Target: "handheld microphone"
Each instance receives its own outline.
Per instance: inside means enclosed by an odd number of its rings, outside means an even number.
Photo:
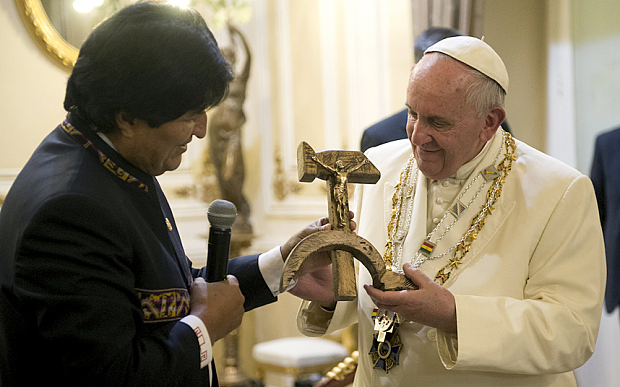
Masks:
[[[227,279],[227,270],[228,264],[231,233],[231,228],[236,218],[237,212],[234,204],[225,200],[217,199],[212,202],[208,208],[207,215],[210,225],[206,271],[206,282],[218,282]]]

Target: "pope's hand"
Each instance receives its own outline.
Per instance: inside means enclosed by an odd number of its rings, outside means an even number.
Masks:
[[[457,323],[455,299],[451,292],[434,281],[419,270],[407,263],[403,267],[405,274],[420,289],[413,290],[391,291],[381,291],[368,284],[364,285],[365,290],[377,307],[399,313],[402,320],[406,320],[437,328],[447,333],[457,333]]]

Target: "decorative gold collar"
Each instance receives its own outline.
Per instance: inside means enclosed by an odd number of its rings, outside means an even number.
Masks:
[[[501,149],[496,156],[493,164],[481,171],[457,197],[454,203],[442,217],[442,222],[450,212],[455,218],[454,222],[445,229],[444,233],[438,236],[434,235],[438,227],[429,233],[414,256],[411,261],[414,267],[418,267],[428,260],[440,258],[448,254],[453,253],[448,263],[438,271],[435,277],[435,281],[442,285],[448,280],[453,272],[458,269],[469,249],[484,226],[487,216],[492,214],[493,206],[500,197],[505,180],[516,158],[514,154],[516,149],[515,141],[510,134],[502,130],[505,151],[504,158],[496,165]],[[418,168],[412,156],[402,170],[392,198],[392,205],[391,218],[387,228],[388,238],[386,245],[386,250],[383,258],[387,269],[402,272],[402,265],[400,261],[400,253],[395,253],[396,245],[401,243],[406,235],[411,219],[412,205],[415,186],[417,182]],[[476,198],[487,182],[491,182],[485,202],[479,212],[472,218],[470,226],[463,236],[449,249],[441,254],[436,254],[434,247],[452,227],[455,222]],[[467,205],[461,203],[460,199],[465,193],[482,176],[482,184]]]

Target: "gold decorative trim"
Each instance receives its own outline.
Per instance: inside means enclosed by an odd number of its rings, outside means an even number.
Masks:
[[[195,185],[181,185],[183,186],[178,186],[174,187],[172,191],[174,196],[174,197],[183,198],[191,198],[196,196],[196,193],[197,189]]]
[[[55,63],[66,70],[71,71],[77,59],[79,51],[77,48],[70,44],[59,34],[50,21],[40,0],[15,0],[15,4],[25,26],[35,42],[50,59]]]
[[[353,351],[349,357],[347,357],[329,372],[326,375],[328,378],[340,381],[344,380],[347,376],[356,371],[358,364],[359,351]]]
[[[289,194],[298,194],[301,190],[301,185],[294,181],[288,178],[284,170],[280,149],[276,148],[274,155],[274,161],[275,169],[273,175],[273,183],[272,181],[274,195],[277,201],[284,201]]]

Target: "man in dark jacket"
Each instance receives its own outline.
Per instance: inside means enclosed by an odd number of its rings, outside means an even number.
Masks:
[[[218,386],[212,363],[212,344],[240,325],[244,311],[277,300],[263,269],[273,263],[281,265],[300,235],[321,228],[323,220],[268,253],[231,259],[227,281],[205,283],[203,270],[194,269],[185,254],[172,212],[155,176],[177,168],[192,137],[204,138],[207,124],[206,109],[216,105],[225,97],[232,74],[210,30],[198,12],[157,2],[128,6],[98,26],[84,43],[69,80],[64,105],[69,113],[64,121],[46,137],[16,179],[0,211],[0,383],[4,386],[50,384],[92,386]]]
[[[605,305],[608,313],[612,313],[620,303],[620,151],[620,127],[597,136],[594,155],[591,171],[591,179],[593,183],[597,199],[604,236],[607,264],[607,279],[605,297]]]

